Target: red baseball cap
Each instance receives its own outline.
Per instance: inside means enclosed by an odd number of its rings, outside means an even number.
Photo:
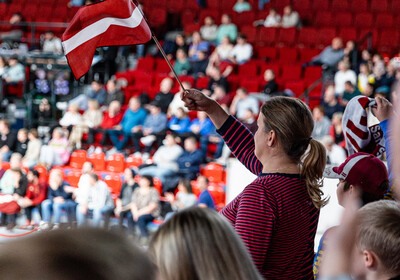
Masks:
[[[383,182],[388,179],[388,172],[384,163],[379,159],[373,155],[361,152],[358,152],[348,157],[345,162],[338,167],[326,167],[324,173],[324,177],[342,179],[352,185],[360,188],[364,192],[380,196],[386,193],[387,189],[381,189],[380,187]]]

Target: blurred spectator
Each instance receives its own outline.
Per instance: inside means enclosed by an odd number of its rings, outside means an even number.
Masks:
[[[104,181],[99,180],[98,175],[92,173],[88,174],[89,178],[88,184],[79,188],[79,194],[77,197],[76,201],[78,204],[76,210],[76,215],[78,226],[83,226],[85,223],[87,218],[92,214],[92,226],[99,227],[101,222],[102,216],[105,213],[112,212],[114,208],[114,203],[107,185]],[[107,220],[104,225],[104,228],[108,228]]]
[[[11,155],[13,150],[14,150],[16,139],[16,135],[10,129],[10,124],[8,120],[6,119],[0,119],[0,157],[1,155],[3,161],[9,161]]]
[[[9,23],[11,26],[11,30],[7,32],[4,32],[0,34],[0,38],[2,42],[6,42],[12,45],[12,43],[16,42],[20,42],[23,36],[23,32],[27,29],[19,24],[24,21],[24,19],[21,13],[17,12],[13,13],[9,21]]]
[[[250,108],[249,108],[244,111],[244,115],[239,120],[254,134],[255,134],[258,128],[257,121],[253,112]]]
[[[121,105],[125,104],[125,96],[123,92],[121,91],[121,87],[119,83],[114,79],[109,79],[107,82],[106,86],[107,92],[106,98],[104,104],[105,106],[109,106],[111,102],[115,100],[119,101]]]
[[[286,28],[296,27],[300,27],[301,25],[300,18],[299,14],[295,11],[293,11],[293,8],[289,5],[284,7],[281,25],[281,27]]]
[[[87,110],[88,108],[88,100],[91,99],[96,99],[100,105],[103,105],[106,99],[107,93],[103,85],[100,81],[93,81],[90,88],[85,94],[81,94],[69,101],[69,103],[76,104],[78,105],[80,110]]]
[[[139,188],[137,188],[133,191],[131,209],[132,218],[127,219],[131,229],[133,229],[134,225],[136,224],[140,230],[140,234],[142,238],[142,243],[148,243],[148,235],[147,224],[151,222],[160,215],[160,196],[158,192],[154,187],[153,178],[147,175],[143,175],[140,180],[139,184]]]
[[[22,82],[25,78],[25,69],[22,64],[18,62],[18,56],[12,56],[9,60],[8,62],[9,66],[6,70],[2,77],[8,85],[9,84],[17,84],[15,83]]]
[[[169,192],[165,193],[165,197],[167,200],[171,205],[172,209],[174,212],[194,206],[197,204],[197,198],[195,194],[193,194],[192,186],[190,181],[186,179],[183,179],[179,182],[178,187],[178,191],[176,195],[176,200],[174,194]]]
[[[251,44],[247,43],[247,39],[246,35],[242,34],[239,34],[237,38],[237,43],[233,49],[230,54],[230,59],[233,63],[241,65],[247,62],[251,59],[253,53],[253,49]]]
[[[83,163],[82,168],[82,173],[79,179],[78,184],[78,188],[74,193],[75,195],[79,197],[80,194],[79,193],[81,189],[85,189],[89,184],[90,178],[90,174],[94,173],[94,168],[93,163],[89,162],[91,161],[87,161]]]
[[[184,49],[185,53],[188,53],[188,47],[186,43],[186,40],[183,34],[177,34],[174,42],[166,40],[162,46],[167,56],[170,60],[174,58],[174,56],[176,53],[178,48],[180,48]]]
[[[183,151],[182,147],[178,143],[179,139],[176,135],[172,134],[168,134],[165,138],[164,145],[160,146],[153,156],[154,165],[142,168],[139,172],[140,175],[150,175],[157,178],[162,182],[165,191],[167,186],[167,178],[174,176],[179,169],[177,159],[182,155]]]
[[[36,71],[37,80],[36,78],[35,83],[35,88],[39,94],[49,94],[51,90],[50,87],[50,83],[46,78],[46,72],[42,69],[40,69]]]
[[[82,138],[84,133],[88,133],[90,128],[95,129],[99,127],[102,122],[103,118],[103,114],[99,107],[99,103],[95,100],[88,100],[88,110],[85,111],[80,122],[73,127],[69,139],[69,144],[73,147],[74,145],[77,149],[81,149],[81,144]]]
[[[216,87],[222,87],[226,93],[229,89],[229,84],[226,77],[222,76],[219,67],[210,67],[208,71],[210,78],[208,85],[208,90],[212,92],[210,93],[213,93]]]
[[[27,183],[25,182],[26,178],[25,175],[21,174],[16,173],[21,172],[22,168],[22,157],[21,155],[17,153],[13,153],[10,158],[10,168],[5,172],[0,181],[0,190],[1,194],[12,194],[15,192],[15,188],[21,186],[22,186],[21,191],[24,187],[26,190]]]
[[[221,43],[217,46],[213,52],[210,57],[210,64],[213,66],[219,67],[221,63],[221,62],[228,61],[230,55],[232,50],[233,50],[234,46],[231,42],[228,36],[224,36],[226,37],[223,37]],[[228,75],[223,75],[226,76]]]
[[[197,118],[193,120],[190,124],[189,128],[192,134],[193,133],[199,140],[200,136],[201,136],[210,134],[214,126],[210,119],[208,117],[206,113],[202,111],[198,111],[197,114]]]
[[[174,95],[171,91],[173,86],[173,81],[172,79],[167,77],[162,80],[160,86],[160,90],[155,97],[153,101],[157,102],[160,106],[162,112],[166,114],[167,113],[169,104],[171,103],[174,97]]]
[[[25,156],[27,149],[29,140],[28,139],[28,133],[27,129],[23,128],[21,129],[19,129],[17,135],[17,141],[16,145],[15,152],[18,153],[23,157]]]
[[[332,41],[331,46],[326,47],[320,54],[312,58],[311,63],[310,61],[309,65],[325,65],[328,67],[336,67],[336,66],[340,60],[342,60],[345,55],[345,51],[343,48],[343,42],[341,38],[339,37],[335,37]]]
[[[197,186],[201,192],[197,203],[198,207],[214,209],[215,211],[215,204],[213,199],[211,195],[207,189],[209,185],[209,181],[207,177],[200,175],[197,179]]]
[[[233,7],[233,11],[238,12],[236,13],[241,13],[246,11],[250,11],[251,9],[251,5],[245,0],[237,0],[237,1]]]
[[[231,103],[231,98],[230,94],[227,93],[223,87],[219,86],[218,86],[214,88],[214,91],[210,98],[212,98],[218,102],[226,111],[229,111],[229,107]]]
[[[345,107],[349,101],[354,97],[360,95],[361,95],[360,91],[353,85],[351,81],[346,81],[344,85],[344,91],[342,97],[342,103]]]
[[[273,70],[269,69],[266,69],[264,73],[264,79],[266,83],[265,87],[264,88],[264,93],[269,95],[274,93],[278,91],[278,85],[276,82],[275,77],[275,73]]]
[[[206,16],[204,20],[204,24],[200,29],[200,33],[203,39],[207,41],[212,42],[216,39],[218,26],[215,24],[214,19],[210,16]]]
[[[257,99],[248,94],[247,90],[245,88],[241,87],[236,90],[236,94],[231,104],[229,111],[231,115],[235,116],[239,119],[243,119],[245,115],[247,110],[250,109],[253,113],[254,114],[258,114],[259,110],[259,104]]]
[[[168,128],[173,131],[179,134],[181,134],[185,133],[189,131],[190,122],[190,118],[188,116],[186,111],[181,107],[177,109],[175,114],[173,115],[172,116],[168,123]]]
[[[375,83],[374,81],[375,86],[379,87],[384,81],[384,77],[386,73],[386,69],[384,60],[383,59],[382,55],[375,53],[372,58],[373,66],[372,71],[375,78]]]
[[[346,154],[344,149],[336,144],[331,136],[326,136],[321,139],[321,141],[324,145],[326,149],[327,161],[327,165],[339,165],[345,161],[346,159]]]
[[[8,63],[3,56],[0,56],[0,77],[1,79],[3,75],[6,71],[8,67]]]
[[[214,159],[216,159],[221,158],[224,145],[224,142],[222,138],[216,131],[216,129],[214,125],[213,128],[209,134],[200,136],[200,148],[202,152],[203,156],[203,161],[207,161],[207,154],[209,150],[209,144],[214,144],[216,145],[216,149],[214,155],[213,154]]]
[[[108,111],[105,112],[101,122],[100,127],[96,128],[97,127],[89,127],[88,138],[88,143],[92,145],[95,141],[95,134],[97,133],[101,133],[103,134],[102,139],[100,143],[103,147],[106,143],[108,130],[113,129],[117,126],[118,126],[121,121],[123,117],[123,115],[121,111],[121,104],[116,99],[109,104]]]
[[[179,48],[176,53],[176,59],[174,63],[174,69],[177,75],[186,75],[190,72],[191,68],[191,65],[188,59],[186,54],[182,48]]]
[[[124,219],[128,214],[131,210],[132,195],[134,190],[139,187],[135,180],[135,171],[129,167],[124,170],[124,182],[122,186],[120,194],[116,201],[116,206],[114,210],[114,214],[118,219],[118,225],[121,230],[122,228]],[[106,211],[104,219],[111,219],[111,213]]]
[[[312,134],[312,138],[316,140],[320,140],[325,136],[329,135],[329,131],[331,124],[329,118],[325,116],[324,108],[322,106],[318,106],[313,109],[314,128]]]
[[[375,79],[367,63],[361,63],[359,68],[360,72],[358,75],[358,88],[361,93],[362,91],[363,93],[364,89],[368,83],[374,83],[375,81]]]
[[[161,112],[161,106],[157,101],[153,101],[153,102],[149,104],[149,113],[147,115],[141,130],[136,132],[132,132],[132,139],[134,147],[136,152],[140,153],[141,149],[140,142],[145,145],[145,152],[148,158],[152,147],[152,143],[156,142],[158,148],[161,144],[163,139],[165,138],[167,125],[168,120],[165,113]]]
[[[390,90],[388,86],[381,86],[377,88],[376,87],[375,93],[375,97],[379,97],[387,99],[389,94],[389,90]]]
[[[48,190],[47,199],[43,201],[41,205],[42,209],[42,219],[41,228],[44,230],[50,228],[51,218],[53,213],[54,219],[53,224],[55,229],[59,228],[61,220],[62,211],[66,211],[69,223],[71,224],[75,219],[75,211],[76,203],[72,199],[72,194],[66,192],[64,188],[69,184],[63,180],[63,171],[60,169],[54,169],[50,172],[49,181],[49,186]]]
[[[338,70],[335,75],[334,78],[335,85],[336,91],[340,96],[342,96],[344,91],[344,85],[346,81],[351,81],[353,85],[357,84],[357,77],[356,73],[352,70],[350,68],[350,64],[347,60],[343,60],[338,63]]]
[[[175,115],[178,109],[181,108],[186,112],[188,112],[188,110],[184,105],[184,103],[181,98],[181,92],[177,92],[174,96],[173,100],[172,101],[169,105],[168,112],[168,117]],[[185,89],[189,89],[193,87],[192,86],[191,83],[187,81],[183,81],[182,83]],[[182,91],[183,91],[183,89],[179,89]]]
[[[61,54],[63,53],[62,44],[60,38],[56,37],[53,31],[52,30],[48,30],[44,33],[43,37],[44,41],[43,39],[42,51],[46,53]]]
[[[197,177],[200,169],[200,165],[203,159],[203,155],[201,151],[196,147],[198,147],[198,143],[195,137],[187,137],[184,142],[184,151],[181,156],[177,159],[179,170],[178,175],[189,180],[192,180]]]
[[[79,112],[79,108],[78,104],[74,103],[70,103],[68,106],[68,110],[59,121],[59,123],[62,127],[66,128],[77,125],[78,124],[82,122],[82,116]]]
[[[199,60],[198,55],[199,52],[203,52],[207,54],[209,53],[209,51],[210,47],[208,42],[203,40],[200,34],[200,32],[196,31],[195,31],[192,36],[192,42],[190,46],[189,45],[189,50],[188,55],[190,60],[193,61],[197,61]]]
[[[330,132],[329,133],[332,138],[336,144],[345,149],[346,145],[343,132],[342,123],[343,113],[341,112],[337,112],[333,114],[332,119],[332,124],[330,128]]]
[[[191,72],[194,77],[201,77],[206,75],[207,65],[208,67],[209,61],[209,60],[206,52],[202,51],[199,51],[198,54],[198,60],[194,61],[191,62]]]
[[[373,84],[368,83],[365,87],[363,93],[362,91],[362,95],[372,98],[374,98],[375,93],[375,89]]]
[[[253,23],[253,25],[257,26],[272,27],[278,27],[280,24],[281,20],[281,16],[278,14],[276,9],[274,8],[270,8],[268,16],[264,19],[258,20]]]
[[[55,166],[65,165],[68,162],[70,154],[68,141],[62,129],[58,127],[54,129],[51,140],[49,141],[47,145],[42,146],[40,153],[40,157],[39,162],[46,166],[48,168]]]
[[[322,105],[324,109],[325,113],[326,116],[330,119],[331,119],[334,113],[337,112],[342,112],[344,111],[344,107],[338,102],[335,91],[335,86],[333,85],[329,85],[326,89],[324,95],[324,97]]]
[[[45,200],[47,192],[47,187],[48,189],[47,183],[39,178],[39,172],[35,170],[29,170],[27,174],[27,179],[28,183],[27,190],[25,197],[20,200],[19,202],[21,206],[24,210],[27,220],[25,227],[33,228],[35,224],[32,220],[32,211],[35,209],[41,210],[41,203]]]
[[[122,151],[131,136],[132,133],[140,131],[141,128],[146,118],[147,113],[142,107],[141,109],[141,104],[139,98],[131,98],[129,102],[129,107],[126,111],[120,123],[107,132],[111,139],[112,143],[115,147],[110,150],[113,152],[119,151],[120,152]],[[118,139],[122,134],[122,140]]]
[[[225,36],[228,36],[232,42],[236,41],[237,33],[237,29],[236,25],[231,22],[231,16],[227,14],[223,14],[221,17],[221,25],[218,27],[216,40],[219,45]]]

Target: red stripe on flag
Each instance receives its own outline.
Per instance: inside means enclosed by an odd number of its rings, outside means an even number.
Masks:
[[[366,116],[362,116],[360,120],[360,125],[367,126],[368,122],[368,120]]]
[[[346,135],[347,138],[352,144],[356,150],[356,152],[359,152],[361,150],[357,142],[358,141],[355,141],[347,132]]]
[[[364,131],[359,128],[349,119],[346,125],[347,128],[349,129],[356,135],[360,138],[366,140],[369,138],[369,133],[368,131]]]
[[[370,101],[368,97],[361,97],[363,98],[359,98],[358,101],[361,105],[364,109],[367,105],[368,105]]]

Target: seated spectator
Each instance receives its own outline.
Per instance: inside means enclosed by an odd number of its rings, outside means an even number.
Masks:
[[[61,221],[62,210],[66,211],[68,219],[68,223],[71,224],[75,219],[75,211],[76,203],[72,199],[72,194],[65,191],[65,187],[69,186],[67,182],[63,181],[63,171],[60,169],[54,169],[50,172],[49,181],[49,186],[48,190],[47,199],[43,201],[41,205],[42,209],[42,220],[41,227],[44,229],[49,229],[51,221],[52,213],[54,217],[53,226],[56,230],[58,228]]]
[[[114,232],[96,229],[88,229],[60,230],[31,235],[13,242],[9,242],[3,248],[0,255],[0,266],[4,268],[2,274],[2,279],[72,279],[98,279],[109,280],[113,279],[126,280],[156,280],[158,276],[157,269],[145,252],[133,244],[131,240],[125,235]]]
[[[76,215],[78,226],[82,226],[86,224],[86,219],[92,214],[92,226],[99,227],[101,222],[102,216],[104,213],[113,212],[114,208],[114,203],[107,185],[104,181],[99,180],[98,175],[89,172],[88,177],[89,178],[88,183],[79,188],[79,193],[75,201],[78,203],[76,210]],[[108,229],[108,223],[104,223],[104,228]]]
[[[229,107],[231,103],[231,98],[230,94],[227,93],[224,88],[220,86],[216,86],[214,89],[214,91],[211,96],[211,98],[213,98],[215,100],[227,111],[229,110]]]
[[[0,193],[3,195],[10,195],[10,201],[0,204],[5,207],[0,208],[1,216],[0,224],[7,227],[8,230],[15,228],[17,215],[20,211],[20,207],[18,202],[21,198],[25,196],[27,188],[27,180],[25,175],[22,171],[22,159],[21,155],[17,153],[13,153],[10,159],[10,169],[5,172],[0,181]],[[6,206],[10,206],[11,210]],[[12,203],[13,207],[9,204]]]
[[[114,126],[112,130],[108,130],[107,134],[110,136],[112,144],[115,146],[111,151],[117,151],[121,152],[130,138],[132,133],[139,132],[146,118],[147,112],[141,107],[140,98],[131,98],[129,102],[129,106],[124,115],[121,121],[118,125]],[[122,140],[118,139],[122,134]]]
[[[119,82],[114,79],[109,79],[107,82],[106,87],[107,93],[106,98],[104,104],[105,106],[109,106],[112,101],[117,100],[121,105],[125,104],[125,96],[123,92],[121,90],[121,86]]]
[[[104,104],[106,99],[107,93],[103,85],[100,81],[96,80],[91,83],[91,87],[84,93],[86,94],[81,94],[68,102],[70,103],[77,104],[80,110],[87,110],[88,108],[88,101],[91,99],[96,99],[101,107]]]
[[[0,154],[2,157],[3,161],[4,161],[8,162],[13,151],[15,146],[16,139],[15,135],[10,129],[10,124],[8,120],[4,119],[0,119]]]
[[[190,181],[186,179],[183,179],[179,182],[178,187],[178,191],[175,198],[174,194],[170,192],[165,193],[165,197],[167,200],[171,205],[173,211],[176,212],[196,205],[197,203],[197,198],[195,194],[193,194],[192,186]]]
[[[177,51],[178,48],[180,48],[184,49],[185,53],[188,53],[188,47],[186,43],[186,40],[183,34],[177,34],[175,38],[175,41],[165,40],[163,45],[163,49],[167,55],[168,59],[172,60]],[[161,57],[161,52],[160,55]]]
[[[209,68],[208,74],[210,77],[210,78],[207,89],[212,93],[213,93],[216,87],[219,86],[223,88],[225,92],[228,92],[229,90],[229,85],[227,80],[225,76],[221,75],[220,68],[218,67],[213,67]]]
[[[116,206],[114,210],[114,214],[118,219],[118,225],[121,230],[123,227],[123,222],[125,217],[127,217],[131,210],[132,199],[132,195],[134,190],[139,187],[135,180],[135,171],[130,168],[126,168],[124,172],[124,182],[122,186],[120,194],[116,201]],[[109,220],[111,216],[112,212],[105,212],[104,217],[105,221]]]
[[[341,112],[337,112],[333,114],[332,119],[332,124],[330,128],[330,136],[334,139],[334,143],[338,145],[343,148],[347,147],[346,146],[346,145],[343,132],[342,123],[343,113]]]
[[[207,189],[209,185],[209,181],[207,177],[200,175],[197,179],[197,186],[201,192],[197,203],[198,207],[205,208],[216,209],[214,201],[211,195]]]
[[[326,116],[330,119],[331,119],[334,113],[337,112],[342,112],[344,111],[344,107],[338,102],[335,91],[335,86],[333,85],[329,85],[326,89],[324,95],[324,97],[322,105],[324,109],[325,113]]]
[[[23,160],[23,166],[30,168],[32,168],[38,164],[39,160],[40,152],[42,145],[42,143],[39,138],[38,133],[36,129],[31,129],[30,131],[29,129],[28,137],[29,141],[27,145],[27,149],[25,154],[22,160]]]
[[[178,109],[183,109],[187,114],[188,110],[184,105],[184,101],[183,103],[181,96],[181,92],[177,92],[174,96],[173,100],[172,101],[169,105],[168,112],[168,117],[170,117],[176,114]],[[182,83],[185,89],[188,89],[192,87],[191,83],[187,81],[183,81]],[[179,89],[182,91],[183,91],[183,89]]]
[[[174,97],[174,95],[171,91],[173,86],[173,81],[172,79],[167,77],[162,80],[160,86],[160,90],[155,97],[153,101],[158,102],[161,108],[161,111],[165,114],[167,113],[169,104],[171,103]]]
[[[325,115],[324,109],[322,106],[318,106],[313,109],[314,128],[312,134],[312,138],[316,140],[320,140],[325,136],[329,135],[329,131],[331,124],[330,119],[326,116]]]
[[[336,91],[340,96],[342,96],[344,91],[344,85],[346,81],[351,81],[354,86],[357,82],[357,78],[356,73],[352,70],[350,68],[350,64],[347,60],[343,60],[338,63],[338,72],[336,72],[334,79]]]
[[[374,98],[375,94],[375,88],[373,84],[368,83],[364,89],[364,92],[363,90],[362,95],[372,98]]]
[[[39,162],[49,168],[53,166],[57,166],[64,165],[68,162],[70,154],[68,140],[65,136],[64,131],[60,128],[55,128],[53,132],[52,139],[48,143],[48,144],[41,147]]]
[[[241,87],[236,90],[236,94],[232,101],[231,105],[229,110],[230,114],[235,116],[239,119],[243,119],[246,112],[246,110],[250,109],[253,113],[254,114],[258,115],[259,109],[259,103],[257,99],[248,94],[247,90],[245,88]]]
[[[198,58],[196,61],[192,61],[191,64],[191,72],[194,77],[201,77],[206,75],[207,65],[208,67],[209,61],[209,60],[206,52],[202,51],[198,51]]]
[[[168,123],[168,128],[176,133],[181,134],[183,134],[189,132],[190,120],[185,110],[181,107],[177,109],[176,114],[172,116]]]
[[[24,20],[24,19],[21,13],[17,12],[16,12],[11,15],[9,22],[11,26],[11,30],[7,32],[4,32],[0,34],[0,38],[2,42],[7,42],[11,48],[14,42],[20,42],[26,29],[27,28],[21,25],[21,24]]]
[[[231,42],[228,36],[224,36],[220,44],[215,48],[210,57],[208,68],[226,66],[224,72],[223,70],[222,76],[226,77],[233,71],[233,67],[232,67],[230,62],[229,59],[232,49],[233,51],[234,46]],[[207,74],[209,75],[208,72],[207,70]]]
[[[268,16],[264,19],[258,20],[253,23],[254,26],[263,26],[268,28],[269,27],[279,27],[281,20],[281,16],[278,14],[276,9],[274,8],[270,8]]]
[[[371,71],[369,66],[368,63],[361,63],[359,67],[360,74],[359,72],[358,77],[358,87],[357,87],[360,92],[363,92],[364,90],[364,89],[368,83],[373,83],[375,82],[375,78]]]
[[[39,176],[39,172],[35,170],[29,170],[27,174],[27,178],[28,184],[26,194],[19,202],[22,209],[23,207],[27,220],[27,224],[22,227],[28,228],[26,227],[33,228],[35,224],[32,220],[32,212],[35,208],[41,212],[41,203],[45,200],[47,193],[47,182],[40,180]]]
[[[345,107],[349,101],[354,97],[360,95],[361,95],[361,93],[358,88],[353,85],[351,81],[346,81],[344,85],[344,91],[342,97],[342,103]]]
[[[63,53],[62,44],[60,38],[56,37],[53,31],[52,30],[48,30],[43,34],[43,38],[42,51],[46,53],[58,54],[62,54]]]
[[[74,146],[78,149],[82,148],[81,147],[82,138],[84,133],[88,133],[90,128],[95,129],[99,127],[102,122],[103,118],[103,114],[99,107],[98,101],[93,99],[88,101],[88,110],[85,111],[80,122],[73,127],[69,138],[69,142],[72,147]]]
[[[309,65],[326,65],[326,66],[331,68],[335,68],[339,61],[342,60],[347,52],[343,47],[343,42],[341,38],[339,37],[335,37],[332,41],[331,46],[327,46],[320,54],[312,58],[311,63],[310,61]]]
[[[39,126],[45,126],[48,124],[48,120],[52,118],[52,113],[51,106],[48,99],[47,98],[43,98],[41,101],[41,103],[39,105],[39,111],[37,112],[37,116],[39,124]],[[38,130],[39,132],[39,127]]]
[[[18,129],[17,137],[17,141],[16,145],[15,152],[21,154],[22,157],[24,157],[26,153],[29,141],[28,138],[28,133],[27,129],[23,128],[19,130]]]
[[[182,147],[178,143],[179,139],[180,138],[173,134],[167,134],[165,138],[164,145],[160,146],[155,153],[153,157],[154,165],[148,166],[140,169],[139,174],[142,175],[150,175],[159,179],[162,183],[165,190],[170,187],[167,183],[167,179],[174,176],[179,169],[177,159],[182,155],[183,151]]]
[[[220,135],[216,132],[216,129],[214,125],[213,128],[209,134],[200,136],[200,148],[202,152],[203,156],[203,160],[206,161],[208,152],[209,144],[214,144],[216,145],[216,149],[214,155],[214,159],[217,159],[221,157],[224,145],[224,142]]]
[[[258,128],[257,121],[255,117],[256,116],[250,108],[249,108],[245,110],[244,113],[243,117],[239,119],[253,134],[253,136],[256,132]]]
[[[268,95],[272,94],[278,91],[278,85],[275,80],[275,73],[273,70],[269,69],[267,69],[264,73],[264,79],[266,83],[265,87],[264,88],[264,93]]]
[[[191,65],[187,57],[187,55],[184,51],[184,50],[180,48],[180,49],[177,50],[176,55],[176,59],[174,63],[174,69],[177,75],[186,75],[190,72],[191,68]]]
[[[214,19],[210,16],[206,16],[204,19],[204,24],[200,29],[200,33],[202,38],[207,41],[211,42],[211,43],[216,39],[218,26],[215,24]]]
[[[18,62],[18,56],[13,56],[9,59],[8,64],[9,66],[6,71],[2,76],[2,77],[6,83],[7,84],[16,84],[23,81],[25,78],[25,69],[22,64]]]
[[[2,56],[0,56],[0,77],[1,79],[3,75],[6,71],[8,67],[8,63],[4,57]]]
[[[227,14],[223,14],[221,17],[221,25],[218,27],[217,32],[216,40],[219,45],[225,36],[228,36],[229,38],[232,42],[236,41],[237,35],[237,29],[236,25],[231,22],[231,16]]]
[[[238,12],[236,13],[241,13],[245,11],[250,11],[251,9],[251,5],[245,0],[237,0],[237,1],[233,7],[233,11]]]
[[[157,101],[153,101],[153,102],[149,104],[149,110],[150,114],[147,115],[141,130],[136,132],[132,132],[132,139],[134,147],[136,152],[140,153],[141,151],[140,142],[145,145],[145,153],[149,154],[151,150],[153,143],[156,142],[158,148],[161,145],[166,133],[167,125],[168,120],[166,116],[161,110],[161,105]]]
[[[251,44],[247,43],[247,39],[246,35],[242,34],[238,34],[240,35],[237,38],[237,43],[230,54],[230,60],[234,63],[239,65],[243,64],[247,62],[251,59],[253,53],[253,49]]]
[[[70,103],[68,106],[68,110],[59,121],[59,124],[63,127],[72,129],[72,125],[73,126],[77,125],[82,122],[82,116],[79,111],[79,107],[78,105],[74,103]]]
[[[133,191],[131,209],[131,218],[127,219],[131,229],[133,229],[136,223],[140,231],[140,235],[142,238],[142,243],[147,243],[149,234],[148,235],[147,225],[160,215],[160,196],[157,190],[154,188],[153,177],[148,175],[143,175],[140,180],[139,184],[139,188],[137,188]]]
[[[208,54],[209,52],[210,47],[208,42],[203,40],[200,34],[200,32],[195,31],[192,35],[192,42],[190,46],[189,47],[189,51],[188,55],[190,60],[193,61],[198,61],[198,53],[201,52]]]
[[[117,126],[118,126],[121,121],[123,117],[123,115],[121,111],[121,105],[118,100],[113,100],[110,104],[107,111],[104,113],[100,127],[96,128],[95,127],[89,128],[88,135],[88,143],[92,145],[95,141],[95,134],[98,133],[102,133],[102,139],[100,143],[103,147],[106,143],[107,139],[107,131],[113,129]]]
[[[203,160],[203,154],[198,148],[198,143],[195,137],[187,137],[184,142],[184,150],[182,154],[178,157],[177,161],[179,168],[178,175],[183,178],[190,180],[192,180],[197,177],[200,169],[200,165]]]
[[[295,11],[293,11],[293,8],[289,5],[284,7],[282,19],[281,24],[280,26],[284,28],[300,27],[301,25],[300,18],[299,14]]]
[[[207,114],[201,111],[197,111],[197,118],[193,120],[190,124],[189,128],[190,132],[194,134],[199,140],[201,136],[204,136],[210,134],[214,127],[213,123],[211,121],[208,117]]]
[[[330,136],[326,136],[321,139],[321,143],[325,146],[326,150],[327,160],[327,165],[339,165],[346,160],[346,153],[344,149],[335,143],[333,138],[329,135]]]

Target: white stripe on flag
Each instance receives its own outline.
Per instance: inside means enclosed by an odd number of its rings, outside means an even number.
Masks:
[[[138,8],[135,8],[130,17],[125,19],[108,17],[100,20],[86,27],[67,40],[62,42],[64,49],[65,55],[66,55],[82,44],[107,31],[107,30],[111,25],[124,26],[122,27],[134,28],[138,26],[141,22],[143,18],[142,14]]]

